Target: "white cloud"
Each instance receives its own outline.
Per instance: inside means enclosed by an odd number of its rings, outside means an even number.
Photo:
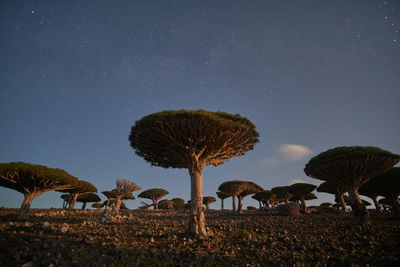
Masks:
[[[292,179],[291,181],[290,179],[289,185],[290,185],[297,183],[306,183],[306,181],[299,179]]]
[[[298,161],[303,159],[310,155],[312,152],[312,150],[306,147],[301,145],[290,144],[281,145],[278,149],[279,154],[285,159],[289,161]]]
[[[272,158],[265,158],[263,161],[264,164],[267,165],[274,166],[278,164],[278,161],[276,159]]]

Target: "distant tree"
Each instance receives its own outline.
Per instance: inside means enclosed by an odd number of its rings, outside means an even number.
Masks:
[[[220,191],[219,191],[217,192],[216,193],[218,198],[221,199],[221,210],[224,210],[224,199],[225,199],[231,196],[230,194]]]
[[[174,207],[176,210],[180,210],[184,208],[185,203],[184,199],[180,198],[173,198],[172,200],[174,203]]]
[[[168,210],[173,210],[174,208],[174,206],[175,202],[171,200],[164,199],[164,200],[159,201],[158,206],[159,209]]]
[[[307,207],[305,201],[305,196],[307,195],[316,189],[317,186],[313,185],[314,184],[302,183],[296,183],[289,186],[288,191],[291,194],[299,199],[301,203],[300,208],[301,212],[306,212]]]
[[[332,206],[332,203],[326,202],[322,203],[319,205],[322,207],[328,207]]]
[[[317,188],[317,192],[322,192],[332,194],[334,194],[337,200],[336,202],[340,204],[341,204],[342,210],[346,212],[348,211],[344,200],[343,197],[343,196],[346,191],[346,187],[330,182],[324,181],[326,182],[321,183]]]
[[[116,203],[115,208],[116,214],[119,211],[122,200],[125,196],[125,198],[127,197],[133,192],[141,189],[139,186],[132,182],[127,180],[121,179],[117,179],[116,184],[116,189],[112,190],[114,191]]]
[[[108,208],[110,205],[110,203],[111,199],[115,198],[117,196],[118,192],[115,190],[111,190],[113,191],[102,191],[102,195],[103,193],[107,198],[107,200],[104,205],[105,205],[105,210],[108,210]]]
[[[203,203],[206,207],[206,210],[209,210],[209,205],[217,200],[215,199],[217,198],[210,196],[206,196],[204,197],[203,198]]]
[[[249,120],[239,115],[233,115],[221,112],[210,112],[202,110],[193,111],[187,110],[167,111],[151,114],[136,122],[131,131],[129,139],[137,154],[153,165],[168,168],[187,168],[191,178],[191,215],[189,225],[189,232],[202,236],[207,236],[203,206],[203,168],[208,165],[218,166],[233,157],[241,156],[253,148],[258,141],[259,135],[254,126]]]
[[[95,203],[94,204],[93,202],[92,207],[97,209],[101,209],[105,206],[104,205],[98,202]]]
[[[78,184],[73,188],[69,189],[58,190],[56,191],[67,193],[69,193],[69,208],[73,209],[75,206],[77,199],[78,198],[80,194],[87,193],[97,192],[97,188],[92,184],[89,182],[83,180],[79,180]]]
[[[260,186],[252,182],[247,182],[246,188],[238,195],[238,212],[240,213],[242,212],[243,202],[243,198],[249,195],[257,193],[263,190],[264,189]]]
[[[313,200],[317,199],[317,196],[313,193],[307,193],[309,194],[305,195],[304,199],[307,201],[308,200]]]
[[[156,210],[158,209],[158,200],[169,194],[169,192],[163,189],[159,188],[152,188],[154,189],[149,189],[142,192],[138,195],[138,197],[152,200],[153,204],[153,209]]]
[[[218,190],[229,194],[232,196],[233,206],[233,212],[237,211],[240,212],[242,207],[241,206],[243,197],[250,194],[253,194],[262,190],[262,188],[255,184],[255,183],[247,181],[234,180],[232,181],[228,181],[223,183],[219,186]],[[235,198],[237,197],[238,199],[238,207],[236,210],[236,203]]]
[[[289,191],[289,186],[278,186],[280,187],[275,187],[271,189],[272,193],[276,195],[278,199],[282,200],[286,204],[288,203],[289,199],[293,196]]]
[[[18,217],[21,219],[28,219],[30,206],[33,199],[42,194],[49,191],[74,188],[78,182],[77,178],[60,169],[49,168],[41,165],[35,165],[22,162],[12,162],[10,163],[0,163],[0,186],[6,187],[18,191],[24,195],[24,199],[22,203]]]
[[[264,190],[254,194],[252,197],[254,199],[258,201],[259,203],[259,207],[261,210],[262,206],[262,203],[266,203],[267,206],[271,205],[270,204],[270,199],[272,195],[273,194],[271,190]]]
[[[258,209],[252,206],[248,206],[247,209],[248,210],[256,210]]]
[[[358,189],[369,180],[383,173],[391,168],[400,161],[400,156],[376,147],[368,147],[355,146],[351,147],[338,147],[324,152],[312,158],[306,165],[304,170],[307,176],[314,178],[335,183],[345,187],[349,193],[351,200],[351,204],[354,215],[358,218],[360,223],[365,224],[369,223],[369,217],[367,209],[362,203],[358,193]]]
[[[366,196],[372,199],[375,206],[377,212],[382,212],[381,207],[378,202],[376,198],[382,194],[379,189],[380,189],[379,184],[382,181],[378,181],[381,179],[377,179],[373,178],[360,187],[358,191],[360,195]]]
[[[377,192],[380,192],[380,195],[385,197],[389,202],[393,210],[395,217],[400,218],[400,209],[399,202],[398,198],[400,194],[400,167],[395,167],[390,169],[384,173],[374,178],[370,181],[369,187],[374,187]]]
[[[79,195],[76,201],[78,202],[82,202],[83,203],[82,208],[82,210],[85,210],[86,208],[86,204],[89,202],[96,202],[101,201],[100,197],[97,194],[93,193],[82,193],[84,194],[79,194]]]

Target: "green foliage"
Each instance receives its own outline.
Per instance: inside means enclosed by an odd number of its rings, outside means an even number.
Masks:
[[[363,157],[380,156],[392,158],[395,160],[400,161],[400,155],[394,154],[390,152],[377,147],[367,146],[352,146],[346,147],[338,147],[325,151],[314,157],[306,164],[305,170],[306,172],[312,168],[316,168],[323,164],[330,164],[333,162],[340,160],[351,160]]]
[[[169,194],[169,192],[161,188],[152,188],[154,189],[149,189],[142,192],[138,195],[138,197],[143,198],[149,199],[156,200],[160,199],[168,194]]]
[[[77,199],[77,202],[96,202],[101,201],[100,197],[97,194],[93,193],[82,193],[84,194],[80,194]]]
[[[217,192],[216,193],[218,198],[223,199],[225,199],[231,196],[231,194],[225,192],[219,191]]]
[[[272,194],[273,194],[271,190],[264,190],[262,191],[261,191],[253,195],[252,198],[258,201],[261,201],[266,202],[271,198]]]
[[[8,187],[24,194],[25,193],[35,191],[48,191],[53,189],[55,190],[61,187],[70,185],[72,186],[78,184],[78,179],[61,169],[51,168],[41,165],[37,165],[21,162],[13,162],[9,163],[0,163],[0,186]]]
[[[317,192],[322,192],[332,194],[342,194],[346,191],[344,187],[340,185],[331,182],[326,181],[322,183],[316,188]]]
[[[304,199],[307,200],[312,200],[317,199],[317,196],[313,193],[309,193],[305,195]]]
[[[291,193],[289,191],[289,186],[278,186],[280,187],[275,187],[271,189],[272,193],[276,195],[278,199],[282,199],[287,200],[291,197]]]
[[[318,186],[312,185],[314,184],[302,183],[296,183],[289,186],[288,191],[290,193],[295,196],[299,198],[303,197],[308,194],[312,192]]]
[[[186,204],[185,203],[184,199],[180,198],[173,198],[172,200],[175,204],[174,203],[175,207],[182,207]]]
[[[249,120],[238,115],[233,115],[221,112],[212,112],[201,110],[179,110],[177,111],[165,111],[152,114],[144,117],[135,123],[131,130],[129,138],[132,148],[136,149],[136,154],[142,157],[153,165],[167,168],[171,167],[176,168],[190,168],[190,161],[193,159],[192,154],[197,154],[202,167],[211,164],[217,166],[233,157],[241,156],[249,150],[253,149],[254,144],[258,142],[259,135],[254,126]],[[225,146],[227,142],[231,145],[229,147]]]
[[[260,191],[263,190],[261,187],[256,184],[252,182],[248,181],[232,180],[234,181],[228,181],[221,184],[218,188],[218,190],[227,194],[237,196],[239,195],[243,197]]]
[[[211,196],[207,196],[203,197],[203,204],[206,205],[207,205],[216,201],[216,198]]]

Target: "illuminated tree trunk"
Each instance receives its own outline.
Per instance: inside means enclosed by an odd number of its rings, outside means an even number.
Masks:
[[[74,209],[76,202],[77,199],[79,195],[79,193],[74,193],[69,205],[70,210],[71,209]]]
[[[232,202],[233,212],[236,212],[236,200],[235,202],[236,197],[234,194],[232,197],[233,204]]]
[[[157,199],[152,199],[153,205],[153,210],[158,210],[158,203]]]
[[[243,197],[238,196],[238,207],[237,211],[240,213],[242,212],[243,202]]]
[[[38,195],[36,194],[31,193],[27,193],[25,194],[24,195],[24,199],[22,203],[18,217],[20,219],[24,220],[28,219],[29,215],[29,211],[31,204],[32,200]]]
[[[358,193],[356,189],[355,189],[348,191],[351,202],[351,206],[354,214],[358,219],[361,224],[366,225],[364,224],[369,224],[369,216],[367,208],[363,205]]]
[[[338,199],[340,204],[342,207],[343,211],[348,212],[348,210],[346,206],[346,204],[343,197],[343,193],[341,194],[336,194],[336,198]]]
[[[105,209],[106,212],[108,210],[110,201],[112,199],[108,198],[107,201]]]
[[[115,210],[118,215],[119,211],[121,204],[122,200],[122,196],[118,196],[117,195],[116,200]]]
[[[207,236],[205,224],[205,218],[203,206],[203,184],[202,169],[198,168],[194,168],[191,170],[189,169],[190,176],[191,180],[191,211],[189,223],[189,232],[196,235],[201,236]]]

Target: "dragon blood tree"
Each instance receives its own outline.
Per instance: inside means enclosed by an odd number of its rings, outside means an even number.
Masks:
[[[335,196],[335,202],[338,202],[341,206],[343,210],[343,211],[347,212],[348,211],[344,199],[344,194],[346,191],[346,187],[330,182],[324,181],[326,182],[321,183],[317,188],[317,192],[322,192],[332,194],[336,195]]]
[[[115,211],[118,213],[123,199],[134,199],[134,197],[132,194],[132,192],[142,189],[139,186],[132,182],[127,180],[121,179],[117,179],[116,184],[117,188],[113,190],[113,194],[115,198],[116,202],[115,207]]]
[[[259,209],[263,208],[262,207],[262,204],[265,203],[269,208],[270,203],[270,199],[272,195],[272,191],[268,190],[264,190],[254,194],[251,198],[252,198],[258,201],[259,203]]]
[[[104,206],[102,203],[96,202],[97,203],[93,203],[92,206],[92,207],[97,209],[98,210],[102,209]]]
[[[221,184],[218,188],[219,191],[229,194],[232,198],[232,211],[235,212],[237,211],[236,204],[236,196],[239,200],[239,194],[240,194],[248,188],[248,181],[234,180],[232,181],[228,181]]]
[[[142,192],[137,196],[141,198],[151,199],[153,203],[153,209],[156,210],[158,209],[158,200],[159,200],[170,193],[169,192],[163,189],[159,188],[152,188],[154,189],[149,189]]]
[[[206,196],[204,197],[203,198],[203,203],[206,207],[206,210],[209,210],[209,205],[217,200],[215,199],[217,198],[210,196]]]
[[[281,186],[279,187],[275,187],[271,189],[272,193],[276,195],[277,199],[278,197],[279,201],[282,201],[286,203],[284,204],[288,204],[289,199],[293,196],[292,195],[289,191],[289,186]]]
[[[317,186],[313,185],[314,184],[302,183],[296,183],[289,186],[288,191],[295,197],[300,200],[301,203],[300,208],[302,212],[306,212],[307,206],[306,208],[305,198],[308,194],[315,190]]]
[[[249,195],[254,194],[263,190],[263,188],[256,184],[252,182],[247,182],[246,188],[238,195],[238,212],[240,213],[242,212],[243,204],[243,199],[244,197]]]
[[[358,191],[360,195],[366,196],[373,200],[373,202],[375,206],[377,212],[381,213],[382,211],[381,207],[378,202],[377,199],[378,196],[382,195],[381,187],[380,183],[381,183],[380,179],[377,179],[373,178],[360,187]]]
[[[35,165],[22,162],[13,162],[11,163],[0,163],[0,186],[1,186],[16,190],[24,195],[24,197],[18,217],[21,219],[27,219],[30,206],[33,199],[42,194],[49,191],[67,189],[73,188],[78,182],[77,178],[60,169],[49,168],[41,165]]]
[[[216,193],[218,198],[221,199],[221,210],[224,210],[224,199],[225,199],[231,196],[230,194],[220,191],[219,191],[217,192]]]
[[[177,111],[165,111],[149,115],[136,122],[132,128],[129,138],[132,148],[136,150],[136,154],[142,157],[153,165],[168,168],[187,168],[191,179],[191,214],[189,224],[189,232],[201,236],[207,236],[203,206],[203,168],[208,165],[218,166],[233,157],[241,156],[254,147],[259,135],[254,126],[249,120],[239,115],[233,115],[221,112],[212,112],[201,110],[181,110]]]
[[[363,205],[358,193],[358,189],[369,180],[383,173],[391,168],[400,161],[400,156],[376,147],[371,147],[353,146],[351,147],[339,147],[328,150],[312,158],[306,165],[304,170],[306,175],[310,177],[334,183],[346,188],[350,196],[352,209],[355,216],[359,219],[360,223],[365,224],[369,223],[369,216],[366,207]]]
[[[400,167],[395,167],[390,169],[384,173],[370,180],[371,184],[376,188],[376,190],[380,192],[379,195],[384,196],[387,201],[392,208],[396,218],[400,218],[400,209],[399,202],[398,198],[400,194]]]
[[[79,202],[83,203],[82,208],[82,210],[85,210],[86,208],[86,204],[89,202],[96,202],[101,201],[100,197],[97,194],[93,193],[84,193],[79,195],[76,201]]]
[[[78,198],[80,194],[87,193],[97,192],[97,188],[92,184],[89,182],[81,180],[79,180],[77,185],[74,188],[62,190],[58,190],[56,191],[67,193],[69,193],[69,201],[68,201],[70,210],[71,209],[74,209],[77,199]]]

